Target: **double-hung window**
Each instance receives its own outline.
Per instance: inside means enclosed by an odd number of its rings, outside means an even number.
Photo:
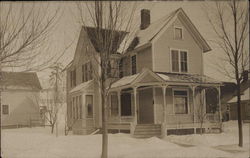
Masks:
[[[8,115],[9,113],[9,105],[2,105],[2,114],[4,115]]]
[[[172,72],[188,72],[188,60],[187,51],[179,50],[171,50],[171,56]]]
[[[174,110],[175,114],[188,114],[188,92],[185,90],[174,90],[174,99],[173,97],[174,103]]]

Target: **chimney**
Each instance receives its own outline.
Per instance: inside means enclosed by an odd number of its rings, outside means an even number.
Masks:
[[[141,12],[141,22],[140,29],[143,30],[147,28],[150,24],[150,10],[146,9],[142,9]]]

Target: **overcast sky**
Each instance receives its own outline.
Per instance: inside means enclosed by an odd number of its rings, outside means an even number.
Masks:
[[[166,15],[170,12],[179,8],[182,7],[201,34],[207,41],[212,49],[213,50],[204,54],[204,65],[205,75],[212,77],[212,78],[224,81],[229,81],[223,74],[216,71],[215,63],[220,61],[218,59],[222,54],[220,50],[215,47],[213,43],[209,42],[214,36],[213,30],[212,30],[204,11],[204,10],[209,8],[204,7],[205,1],[189,1],[191,2],[183,1],[167,1],[169,2],[162,1],[146,2],[138,2],[137,10],[134,17],[138,23],[140,19],[139,13],[142,8],[150,9],[151,17],[151,23],[158,19]],[[65,53],[60,60],[63,64],[63,65],[67,65],[72,59],[74,55],[77,42],[80,30],[81,24],[77,20],[77,11],[76,2],[45,2],[50,4],[52,8],[59,7],[63,11],[57,27],[51,37],[52,41],[51,44],[54,50],[53,52],[60,53],[61,49],[73,41],[73,43],[69,49]],[[42,80],[46,79],[48,75],[45,73],[39,73],[40,79]],[[41,3],[40,1],[35,3]],[[213,10],[207,10],[209,12]],[[125,3],[130,3],[129,1]]]

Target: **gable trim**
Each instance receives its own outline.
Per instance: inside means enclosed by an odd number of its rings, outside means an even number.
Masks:
[[[191,28],[187,27],[188,32],[189,31],[191,31],[190,34],[191,34],[198,45],[202,49],[204,53],[210,51],[211,49],[207,42],[205,40],[194,25],[186,14],[181,7],[180,9],[178,9],[174,16],[168,21],[167,20],[166,24],[149,40],[153,43],[158,40],[161,36],[173,23],[177,18],[188,26]]]

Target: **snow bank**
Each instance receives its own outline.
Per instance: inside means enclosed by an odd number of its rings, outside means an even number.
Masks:
[[[109,134],[109,142],[108,140],[109,148],[109,158],[149,158],[182,157],[188,157],[192,158],[199,157],[248,157],[249,145],[249,124],[244,124],[244,148],[237,147],[238,138],[237,137],[237,123],[233,122],[228,122],[224,127],[225,132],[220,134],[212,134],[176,136],[168,136],[164,139],[160,139],[156,137],[145,139],[137,139],[133,138],[128,134]],[[61,134],[57,137],[50,134],[50,128],[36,127],[38,128],[26,128],[2,130],[2,146],[3,156],[9,158],[96,158],[100,157],[102,138],[100,134],[96,135],[71,135],[65,136]]]

